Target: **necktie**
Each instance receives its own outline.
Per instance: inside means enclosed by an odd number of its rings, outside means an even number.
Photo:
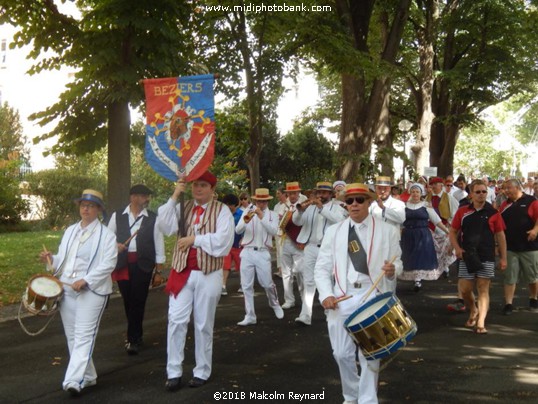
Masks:
[[[353,225],[351,225],[349,229],[348,240],[348,254],[355,270],[358,272],[368,275],[367,256]]]
[[[202,206],[198,205],[193,208],[195,215],[195,220],[193,224],[195,225],[200,223],[200,216],[204,213],[205,209]]]

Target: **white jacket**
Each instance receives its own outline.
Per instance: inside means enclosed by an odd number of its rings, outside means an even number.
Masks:
[[[319,252],[314,272],[314,276],[319,295],[320,303],[330,296],[339,297],[346,295],[347,291],[349,262],[348,245],[348,236],[351,219],[350,218],[329,227],[326,233]],[[370,215],[364,220],[368,227],[367,232],[367,242],[365,247],[370,277],[373,284],[383,272],[381,268],[386,261],[390,261],[395,257],[394,263],[395,267],[395,276],[391,280],[384,275],[377,288],[381,293],[388,292],[394,292],[396,288],[396,279],[403,269],[399,239],[399,232],[395,227]]]
[[[83,278],[87,283],[90,290],[95,293],[101,295],[107,295],[112,293],[112,283],[111,274],[116,265],[118,252],[115,233],[99,222],[97,232],[92,239],[91,254],[92,259],[90,265]],[[67,258],[68,251],[75,235],[74,233],[78,227],[78,223],[68,227],[63,236],[59,247],[58,254],[53,256],[52,266],[55,270],[55,275],[57,275],[63,263]]]
[[[370,210],[371,214],[376,218],[387,222],[395,226],[401,226],[405,220],[405,203],[399,200],[392,198],[392,196],[389,196],[386,201],[383,201],[384,209],[381,209],[377,203],[377,202],[372,203]]]
[[[264,212],[263,218],[260,220],[257,215],[253,216],[249,223],[245,223],[244,216],[249,212],[245,210],[235,229],[237,234],[244,234],[240,244],[244,247],[259,247],[257,248],[265,247],[271,250],[272,246],[272,237],[276,235],[278,230],[278,217],[274,212],[267,208]],[[261,240],[261,245],[256,245],[260,243]]]
[[[319,243],[323,240],[317,240],[316,238],[317,234],[313,234],[319,220],[323,230],[322,234],[325,234],[327,228],[333,224],[340,222],[348,217],[348,212],[337,203],[330,201],[328,203],[324,204],[321,210],[315,205],[308,206],[307,209],[301,212],[297,210],[293,213],[292,220],[295,225],[302,227],[297,239],[297,242],[304,244],[310,242]]]

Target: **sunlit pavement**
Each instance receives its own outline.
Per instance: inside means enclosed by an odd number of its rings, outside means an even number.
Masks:
[[[257,326],[241,327],[235,324],[244,318],[242,294],[236,293],[240,282],[237,273],[232,273],[228,285],[228,295],[221,298],[217,311],[214,341],[213,375],[205,386],[194,389],[187,386],[194,364],[192,330],[188,336],[182,388],[173,394],[165,390],[167,298],[160,288],[150,292],[146,312],[144,346],[138,356],[128,356],[124,350],[125,322],[121,298],[112,298],[103,318],[94,354],[94,360],[99,377],[97,386],[85,389],[81,396],[74,399],[60,388],[67,361],[67,351],[59,317],[55,318],[44,333],[35,337],[27,336],[13,317],[16,307],[2,309],[0,328],[0,403],[52,403],[72,400],[97,403],[174,402],[194,403],[238,402],[310,402],[341,403],[342,399],[337,368],[333,360],[323,312],[316,300],[312,326],[298,326],[294,321],[300,311],[300,304],[286,311],[284,320],[276,319],[261,288],[257,287],[256,300]],[[493,283],[491,307],[486,326],[488,335],[477,335],[464,327],[467,315],[447,312],[446,305],[454,300],[456,293],[456,279],[454,273],[450,278],[424,283],[421,292],[415,293],[411,282],[399,282],[398,294],[404,306],[417,323],[419,331],[410,344],[398,353],[380,374],[379,398],[382,403],[408,402],[417,403],[507,402],[522,401],[535,402],[538,398],[538,314],[527,310],[528,300],[525,289],[518,287],[515,303],[516,309],[510,317],[502,315],[502,288],[500,277]],[[29,329],[37,330],[46,318],[29,317],[22,320]],[[282,295],[282,285],[279,278],[274,279]],[[313,400],[315,394],[324,399]]]

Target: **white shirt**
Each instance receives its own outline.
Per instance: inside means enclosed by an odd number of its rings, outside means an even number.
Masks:
[[[198,225],[194,227],[195,239],[193,247],[200,248],[208,254],[217,257],[223,257],[228,254],[233,244],[235,231],[235,225],[233,216],[227,206],[223,206],[217,218],[216,229],[214,233],[199,234]],[[159,207],[156,225],[164,235],[169,236],[177,234],[180,215],[180,205],[170,198],[165,204]],[[202,222],[205,212],[200,215],[200,222]],[[201,207],[207,207],[207,203]],[[193,221],[196,215],[193,215]]]
[[[69,279],[73,281],[81,279],[85,276],[91,262],[91,248],[94,237],[99,237],[98,231],[98,227],[100,223],[98,219],[97,219],[84,228],[83,229],[80,222],[77,224],[74,236],[70,241],[67,258],[63,266],[63,271],[62,278]]]
[[[157,225],[155,225],[153,235],[156,255],[155,260],[156,264],[161,264],[165,262],[166,258],[165,254],[164,237]],[[138,222],[136,219],[130,209],[130,204],[124,210],[122,214],[128,214],[128,221],[130,228],[130,234],[133,235],[139,230],[143,220],[142,216],[148,217],[148,212],[145,208],[140,212]],[[113,212],[107,227],[117,235],[116,218],[116,212]],[[135,235],[131,240],[128,246],[128,252],[137,252],[137,238]]]

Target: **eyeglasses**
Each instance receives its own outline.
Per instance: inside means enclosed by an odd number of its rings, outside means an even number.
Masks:
[[[487,190],[483,190],[481,191],[474,191],[475,194],[487,194]]]
[[[347,205],[352,205],[355,200],[358,204],[362,204],[368,199],[362,196],[357,196],[359,197],[354,197],[346,198],[345,201]]]

